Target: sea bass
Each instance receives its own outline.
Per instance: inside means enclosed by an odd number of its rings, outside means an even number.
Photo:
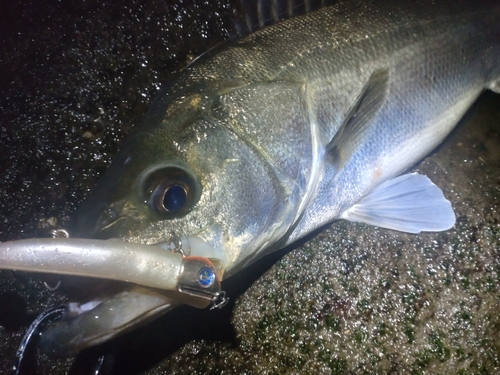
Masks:
[[[72,238],[116,239],[168,249],[172,244],[186,256],[208,259],[214,262],[219,278],[227,278],[268,253],[292,243],[336,219],[346,219],[411,233],[446,230],[454,225],[455,215],[444,195],[427,177],[416,174],[398,176],[431,151],[442,141],[484,89],[500,92],[500,7],[495,1],[439,3],[425,1],[409,4],[393,1],[344,2],[270,26],[239,40],[223,44],[197,59],[160,93],[141,123],[127,140],[95,190],[74,216],[69,230]],[[142,287],[126,288],[108,297],[70,303],[67,315],[45,329],[40,345],[48,352],[66,354],[104,341],[186,301],[182,291],[163,292]]]

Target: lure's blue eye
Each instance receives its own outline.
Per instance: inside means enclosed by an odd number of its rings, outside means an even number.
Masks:
[[[166,211],[171,212],[175,212],[179,211],[185,207],[187,200],[187,192],[182,186],[178,185],[174,185],[169,187],[168,187],[165,193],[163,200],[163,205]]]
[[[206,288],[210,287],[214,282],[215,280],[215,273],[211,268],[207,267],[203,267],[198,273],[198,282],[201,287]]]

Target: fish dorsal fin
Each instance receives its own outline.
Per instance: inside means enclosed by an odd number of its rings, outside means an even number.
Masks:
[[[338,0],[275,0],[271,1],[267,0],[241,0],[240,4],[243,14],[243,20],[233,20],[237,31],[238,37],[245,36],[255,31],[293,17],[311,12],[329,5],[335,4]]]
[[[389,87],[389,71],[386,69],[380,69],[373,72],[355,104],[349,113],[344,122],[332,140],[327,147],[327,154],[330,160],[339,170],[351,156],[354,150],[358,149],[360,143],[366,134],[374,117],[383,106],[387,99]]]
[[[372,225],[409,233],[418,233],[422,231],[441,231],[449,229],[455,224],[455,215],[450,203],[443,195],[442,191],[425,176],[414,173],[400,176],[379,185],[357,203],[340,216],[344,219],[356,222],[362,222]]]

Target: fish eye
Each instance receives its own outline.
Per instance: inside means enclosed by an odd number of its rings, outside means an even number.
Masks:
[[[165,219],[176,218],[187,214],[194,205],[199,197],[200,193],[199,185],[191,174],[182,168],[170,166],[152,171],[144,180],[143,188],[144,200],[152,210],[159,214]]]

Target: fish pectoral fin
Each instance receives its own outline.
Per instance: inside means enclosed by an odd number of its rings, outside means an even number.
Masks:
[[[356,102],[336,134],[327,147],[327,154],[331,162],[339,169],[343,166],[355,150],[359,148],[359,144],[365,136],[375,116],[385,103],[389,92],[389,79],[390,77],[388,69],[378,69],[373,72]]]
[[[449,229],[455,225],[455,215],[450,203],[443,195],[442,191],[425,176],[414,173],[400,176],[379,185],[359,202],[342,214],[341,218],[356,222],[362,222],[372,225],[409,233],[418,233],[422,231],[441,231]]]

